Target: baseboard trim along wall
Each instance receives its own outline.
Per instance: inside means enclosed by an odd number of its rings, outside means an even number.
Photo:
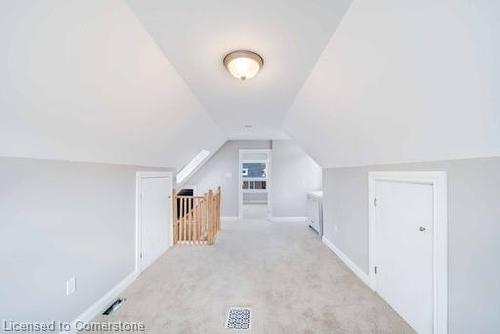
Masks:
[[[284,222],[297,223],[305,223],[309,221],[309,218],[307,217],[271,217],[269,220],[272,222],[280,223]]]
[[[72,329],[69,333],[77,333],[76,326],[78,321],[84,322],[88,322],[92,320],[109,306],[114,299],[118,297],[120,293],[121,293],[137,278],[138,274],[136,271],[134,271],[126,277],[109,291],[102,297],[81,314],[77,318],[71,322],[71,329]],[[62,332],[59,334],[65,333],[69,332]]]
[[[239,217],[237,216],[222,216],[221,219],[221,221],[226,222],[234,222],[239,221]]]
[[[370,281],[368,275],[364,272],[353,262],[339,249],[329,240],[324,236],[322,238],[323,243],[338,256],[355,275],[365,284],[369,287],[370,287]]]

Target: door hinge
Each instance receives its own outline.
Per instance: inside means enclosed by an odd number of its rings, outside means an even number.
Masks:
[[[144,258],[143,257],[143,253],[141,251],[140,253],[140,259]]]
[[[373,203],[376,208],[377,205],[377,198],[374,198],[374,202]]]
[[[377,266],[374,266],[374,273],[377,274]]]

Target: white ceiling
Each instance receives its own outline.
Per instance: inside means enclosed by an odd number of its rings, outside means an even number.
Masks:
[[[228,137],[234,139],[275,139],[287,137],[281,128],[284,116],[350,4],[351,0],[260,0],[254,1],[242,0],[220,1],[193,0],[181,1],[149,0],[128,0],[129,5],[167,57],[217,123],[222,127]],[[226,53],[236,49],[250,49],[262,55],[265,63],[262,72],[252,80],[241,82],[231,77],[222,65],[222,59]],[[253,125],[252,129],[244,128],[247,124]]]

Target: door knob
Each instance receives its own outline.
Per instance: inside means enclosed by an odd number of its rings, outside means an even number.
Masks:
[[[419,232],[420,231],[422,232],[426,230],[426,228],[422,226],[420,226],[419,228]]]

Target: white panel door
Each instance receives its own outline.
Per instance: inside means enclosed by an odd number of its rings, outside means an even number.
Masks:
[[[157,259],[168,249],[171,244],[171,201],[170,196],[172,189],[172,179],[169,177],[146,177],[141,179],[141,249],[142,253],[141,262],[141,271],[145,269]]]
[[[432,235],[433,217],[433,185],[413,183],[384,181],[377,181],[375,186],[376,198],[375,249],[375,264],[377,268],[376,281],[377,292],[420,334],[432,333],[433,329],[433,239]]]

